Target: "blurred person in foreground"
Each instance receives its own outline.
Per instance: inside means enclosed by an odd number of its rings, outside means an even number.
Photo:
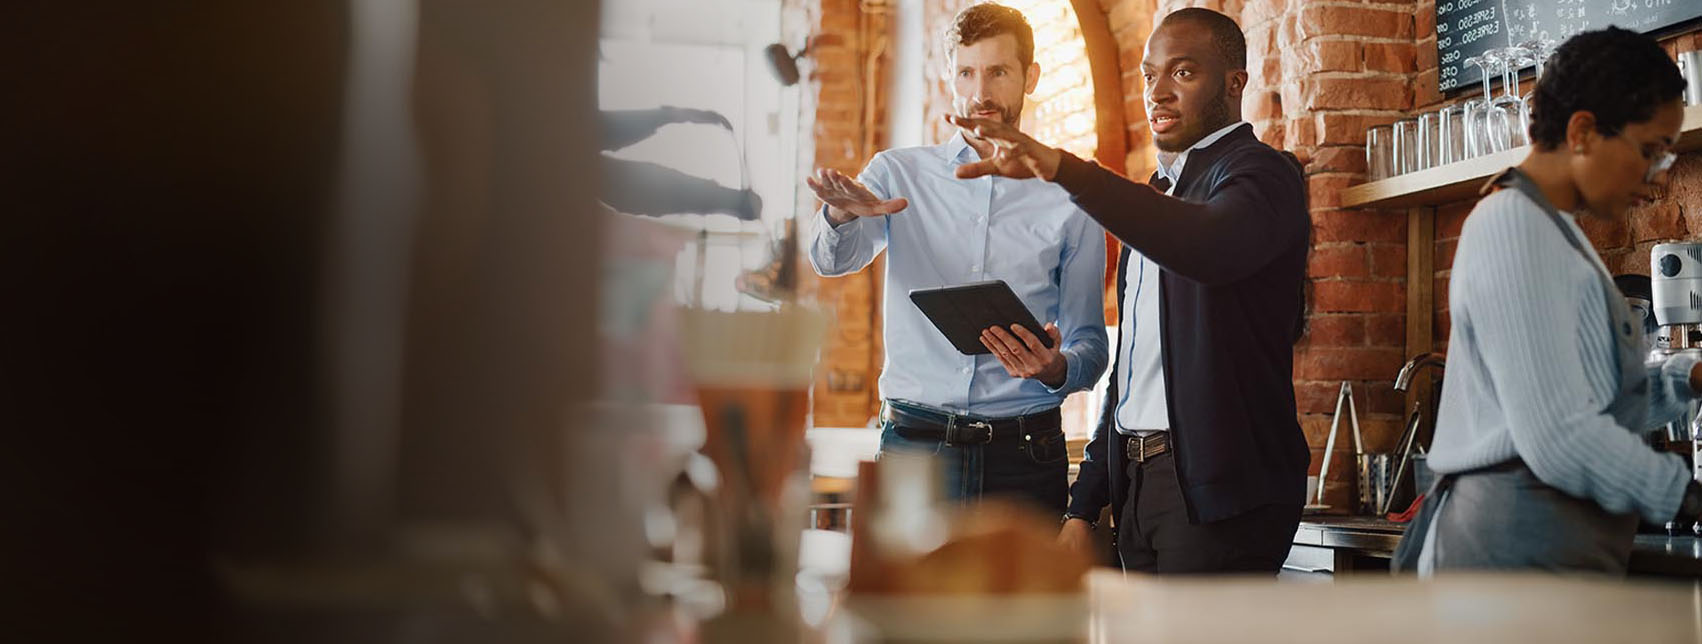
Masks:
[[[824,203],[809,256],[813,267],[823,276],[845,275],[865,268],[885,249],[889,260],[884,291],[886,360],[879,384],[883,401],[881,451],[919,451],[935,455],[947,476],[947,497],[961,500],[1011,494],[1055,515],[1063,511],[1067,495],[1067,458],[1059,408],[1067,394],[1091,388],[1105,369],[1107,340],[1103,319],[1104,239],[1097,226],[1055,186],[990,177],[969,183],[953,177],[956,166],[993,155],[992,142],[960,130],[945,144],[887,150],[876,155],[856,180],[827,168],[805,181]],[[1041,71],[1033,61],[1033,31],[1016,10],[990,3],[970,6],[956,15],[945,38],[955,112],[1013,125],[1019,121],[1024,95],[1034,91]],[[987,329],[982,336],[994,355],[962,355],[906,297],[911,289],[959,285],[988,280],[1004,280],[1051,335],[1052,349],[1021,326]],[[1020,358],[1003,347],[1023,347]]]
[[[1679,417],[1702,383],[1697,357],[1681,354],[1647,366],[1641,328],[1579,224],[1582,217],[1604,221],[1626,217],[1627,209],[1651,201],[1655,187],[1665,183],[1683,118],[1680,95],[1685,85],[1674,63],[1653,39],[1620,28],[1582,33],[1563,44],[1549,60],[1533,95],[1532,150],[1523,162],[1492,179],[1461,231],[1448,298],[1452,317],[1448,361],[1430,464],[1440,476],[1397,551],[1396,566],[1420,572],[1498,569],[1625,573],[1639,517],[1656,524],[1702,512],[1702,491],[1679,456],[1655,452],[1640,440],[1639,431]]]
[[[1059,540],[1085,550],[1102,507],[1111,504],[1115,543],[1123,569],[1159,573],[1276,573],[1288,554],[1301,512],[1310,452],[1298,423],[1292,381],[1292,347],[1304,327],[1303,287],[1310,231],[1305,184],[1297,160],[1260,142],[1238,109],[1247,80],[1244,34],[1231,18],[1206,9],[1183,9],[1167,15],[1148,41],[1141,66],[1146,110],[1159,153],[1159,170],[1145,183],[1136,183],[1062,151],[1039,144],[1008,124],[981,118],[950,118],[953,122],[995,142],[999,154],[958,169],[958,177],[1037,177],[1061,186],[1083,210],[1127,245],[1119,264],[1120,341],[1106,403],[1075,484]]]

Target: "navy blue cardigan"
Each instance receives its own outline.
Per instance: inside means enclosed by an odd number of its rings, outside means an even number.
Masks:
[[[1162,364],[1176,465],[1190,520],[1199,524],[1232,517],[1267,504],[1302,504],[1311,453],[1298,423],[1292,382],[1293,348],[1304,325],[1304,283],[1311,230],[1305,181],[1295,157],[1264,145],[1245,124],[1209,147],[1192,151],[1172,198],[1163,194],[1168,183],[1140,184],[1066,154],[1054,180],[1072,194],[1075,203],[1121,241],[1160,265]],[[1128,489],[1125,459],[1113,425],[1118,383],[1114,377],[1071,494],[1070,513],[1094,517],[1109,502],[1118,518]],[[1121,309],[1129,251],[1121,254],[1117,292]],[[1120,340],[1116,360],[1123,357]]]

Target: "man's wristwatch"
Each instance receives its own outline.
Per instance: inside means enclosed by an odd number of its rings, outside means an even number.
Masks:
[[[1082,515],[1069,512],[1065,512],[1060,519],[1060,525],[1066,524],[1069,520],[1074,519],[1082,520],[1087,523],[1090,529],[1097,529],[1097,522],[1096,518],[1090,518]]]

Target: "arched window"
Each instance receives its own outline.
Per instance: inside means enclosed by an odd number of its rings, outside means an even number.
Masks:
[[[1035,60],[1042,70],[1039,84],[1024,106],[1024,118],[1036,139],[1063,148],[1084,159],[1093,159],[1099,142],[1092,69],[1080,22],[1070,0],[1004,0],[1004,4],[1022,12],[1033,28],[1035,39]]]

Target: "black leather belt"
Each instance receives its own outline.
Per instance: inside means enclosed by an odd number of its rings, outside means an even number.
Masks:
[[[1016,439],[1033,434],[1061,431],[1061,414],[1058,408],[1023,416],[1004,418],[989,418],[967,415],[954,414],[888,401],[883,410],[882,419],[893,424],[900,436],[915,440],[942,440],[949,445],[990,443],[997,440]]]
[[[1170,447],[1168,432],[1161,431],[1142,435],[1124,435],[1125,447],[1125,454],[1128,460],[1139,463],[1143,463],[1157,456],[1168,452]]]

